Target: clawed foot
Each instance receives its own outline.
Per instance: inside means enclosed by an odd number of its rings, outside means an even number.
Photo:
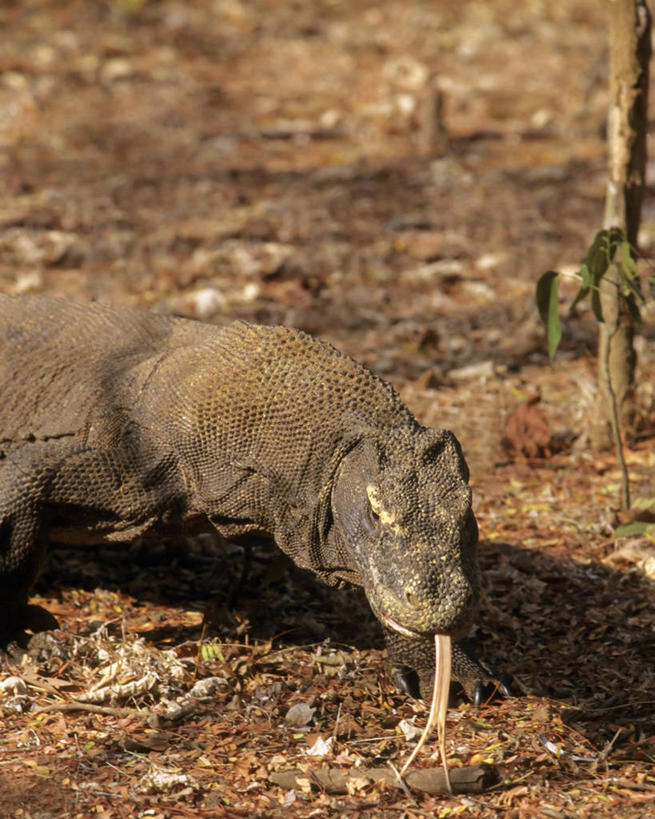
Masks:
[[[514,696],[512,689],[512,676],[501,672],[491,671],[488,673],[482,668],[482,675],[478,675],[476,679],[472,681],[472,684],[467,684],[461,680],[458,680],[467,695],[476,707],[489,700],[496,699],[499,695],[506,698]]]
[[[512,689],[513,680],[511,676],[504,673],[491,670],[488,672],[478,664],[477,673],[463,677],[458,676],[453,669],[453,682],[459,684],[467,696],[476,707],[489,700],[495,699],[499,696],[507,698],[514,696]],[[391,667],[389,672],[395,688],[401,693],[416,699],[422,698],[428,701],[432,698],[433,673],[421,675],[413,668],[395,665]]]
[[[431,640],[411,640],[391,632],[386,632],[390,676],[397,690],[405,695],[430,701],[432,696],[434,673],[434,650]],[[513,681],[511,676],[486,667],[479,662],[471,648],[465,642],[453,644],[452,655],[452,680],[460,685],[469,699],[478,707],[484,702],[499,696],[506,697],[513,697]]]
[[[56,618],[44,608],[35,604],[21,603],[11,605],[0,608],[0,649],[6,648],[11,642],[26,648],[31,636],[26,632],[30,631],[36,633],[53,630],[59,628],[59,624]]]

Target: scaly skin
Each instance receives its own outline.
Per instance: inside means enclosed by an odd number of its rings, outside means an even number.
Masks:
[[[389,385],[339,351],[300,332],[282,327],[257,327],[240,322],[220,328],[135,310],[76,304],[49,298],[4,296],[0,298],[0,554],[0,617],[24,607],[49,541],[123,542],[173,526],[182,530],[205,519],[226,537],[265,532],[297,563],[333,585],[345,582],[363,587],[377,618],[403,640],[390,641],[392,663],[412,668],[428,662],[434,633],[464,635],[475,616],[480,593],[476,557],[477,528],[472,510],[467,468],[458,443],[450,432],[421,427]],[[483,673],[477,665],[456,664],[455,671],[469,691]]]

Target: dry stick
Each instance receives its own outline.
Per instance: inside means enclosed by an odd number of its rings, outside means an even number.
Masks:
[[[430,710],[427,723],[423,732],[410,756],[400,772],[402,776],[414,760],[429,736],[435,723],[437,723],[439,748],[448,792],[453,793],[448,770],[446,756],[445,733],[451,671],[452,649],[450,635],[435,634],[435,669],[433,693]]]
[[[54,711],[67,712],[81,711],[111,716],[122,717],[136,715],[147,716],[135,709],[124,707],[112,707],[72,701],[67,702],[51,704],[40,708],[33,713],[40,714]]]
[[[334,741],[337,741],[337,737],[339,724],[341,713],[342,708],[342,704],[340,701],[338,708],[335,724],[332,736]]]
[[[621,505],[624,510],[629,510],[631,506],[629,475],[625,459],[620,427],[619,412],[616,395],[613,387],[610,366],[611,342],[618,329],[618,320],[612,332],[606,327],[607,341],[604,351],[603,364],[607,391],[610,399],[610,418],[611,428],[621,475]]]

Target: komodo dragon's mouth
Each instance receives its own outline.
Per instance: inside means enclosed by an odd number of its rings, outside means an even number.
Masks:
[[[411,639],[424,639],[428,636],[432,638],[432,634],[427,635],[420,632],[414,631],[403,626],[380,609],[371,595],[367,595],[368,601],[370,606],[378,620],[390,629]]]
[[[374,610],[375,613],[384,625],[408,638],[419,639],[424,637],[424,635],[406,628],[387,615]]]

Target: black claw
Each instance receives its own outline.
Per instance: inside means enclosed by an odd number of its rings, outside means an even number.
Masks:
[[[385,629],[388,657],[387,667],[396,689],[403,695],[430,701],[432,697],[434,680],[434,645],[428,640],[410,640],[389,629]],[[460,684],[465,694],[477,709],[487,700],[513,696],[513,681],[511,676],[497,672],[477,659],[476,652],[466,641],[458,641],[453,646],[452,671],[452,681]]]
[[[418,679],[415,671],[407,667],[394,666],[390,671],[390,677],[395,687],[398,692],[412,698],[420,698]]]
[[[498,676],[497,681],[498,687],[504,697],[510,698],[514,696],[511,689],[512,683],[512,677],[504,673],[499,675]]]
[[[484,682],[478,678],[475,682],[473,689],[473,702],[476,708],[480,706],[485,701],[489,699],[495,699],[498,694],[505,698],[509,698],[513,697],[511,686],[512,682],[512,677],[504,673],[500,674],[494,672],[489,679]]]

